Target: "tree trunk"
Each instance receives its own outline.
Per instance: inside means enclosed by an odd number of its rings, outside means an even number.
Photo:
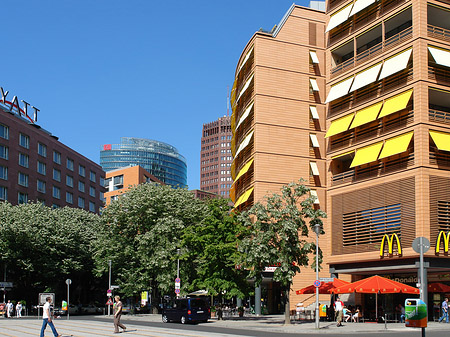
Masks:
[[[289,325],[291,324],[290,315],[290,300],[289,295],[290,297],[290,290],[291,286],[290,283],[287,287],[287,288],[285,291],[285,325]]]

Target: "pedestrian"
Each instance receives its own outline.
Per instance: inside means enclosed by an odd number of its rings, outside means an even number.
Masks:
[[[123,324],[120,323],[120,319],[122,314],[123,305],[121,301],[120,300],[120,296],[115,296],[114,312],[114,333],[119,333],[119,327],[123,329],[123,332],[125,332],[126,328]]]
[[[340,299],[341,298],[337,297],[335,302],[334,303],[334,308],[336,313],[337,321],[337,327],[338,327],[342,325],[343,314],[343,310],[344,304]]]
[[[11,318],[13,314],[14,307],[13,302],[12,304],[10,300],[9,299],[7,305],[6,303],[7,318]]]
[[[449,323],[448,306],[448,298],[444,298],[446,299],[442,302],[442,317],[439,318],[439,323],[443,321],[444,317],[446,319],[446,323]]]
[[[22,306],[22,305],[21,301],[19,301],[16,306],[16,316],[17,318],[21,318]]]
[[[59,337],[63,335],[58,334],[58,333],[53,323],[52,319],[52,315],[50,306],[52,301],[52,297],[48,296],[47,298],[46,296],[46,303],[44,304],[43,311],[43,325],[42,325],[40,337],[44,337],[45,330],[47,326],[47,324],[49,325],[53,333],[54,337]]]

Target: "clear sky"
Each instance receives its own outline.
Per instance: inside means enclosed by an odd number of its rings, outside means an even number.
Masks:
[[[236,64],[243,49],[253,33],[261,28],[269,30],[278,23],[292,4],[294,0],[159,0],[39,0],[2,1],[1,39],[2,45],[0,86],[9,91],[8,99],[15,95],[40,109],[38,124],[58,137],[60,141],[98,164],[102,144],[117,144],[123,136],[158,140],[174,145],[187,160],[189,189],[199,188],[201,135],[202,125],[227,114],[227,86],[232,87]],[[299,5],[307,6],[310,2],[304,0],[294,2]]]

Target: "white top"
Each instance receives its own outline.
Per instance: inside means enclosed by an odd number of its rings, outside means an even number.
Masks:
[[[48,302],[46,302],[43,307],[43,319],[49,318],[50,308],[50,303]]]
[[[341,311],[343,308],[343,306],[341,301],[336,301],[335,304],[335,310],[337,311]]]

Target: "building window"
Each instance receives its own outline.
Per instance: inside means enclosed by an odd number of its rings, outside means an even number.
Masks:
[[[105,178],[104,177],[100,177],[100,186],[101,186],[108,187],[106,186],[105,185]]]
[[[90,186],[90,191],[89,192],[90,196],[95,197],[95,188],[96,187]]]
[[[102,192],[100,192],[100,199],[103,203],[104,202],[106,201],[104,195],[104,193]]]
[[[61,153],[57,152],[58,151],[53,151],[53,161],[58,164],[61,164]]]
[[[123,189],[123,175],[119,175],[121,176],[115,176],[113,179],[113,190]]]
[[[90,171],[90,181],[95,182],[96,180],[96,173],[92,171]]]
[[[8,126],[1,124],[0,125],[0,137],[5,139],[9,139],[9,130]]]
[[[37,169],[38,173],[43,174],[41,175],[46,175],[46,164],[42,162],[38,161],[37,164]]]
[[[18,184],[25,187],[28,187],[28,175],[23,173],[19,172],[18,177]]]
[[[29,149],[29,136],[28,136],[24,134],[20,133],[19,136],[19,145],[25,148]]]
[[[85,199],[81,197],[78,197],[78,207],[83,208],[85,207]]]
[[[9,179],[8,178],[8,168],[4,166],[1,166],[0,164],[0,179],[5,180]]]
[[[78,188],[80,192],[85,192],[85,186],[84,182],[79,181],[78,184]]]
[[[9,154],[8,147],[1,145],[0,146],[0,158],[2,158],[8,160]]]
[[[46,183],[44,181],[37,179],[37,191],[41,193],[45,193],[46,191]]]
[[[0,200],[2,200],[6,201],[7,199],[7,188],[2,186],[0,186]]]
[[[57,209],[61,207],[57,204],[53,203],[52,206],[53,209]]]
[[[61,182],[61,171],[57,169],[54,168],[53,171],[53,179],[59,182]]]
[[[80,176],[85,177],[85,167],[81,165],[79,165],[79,174]]]
[[[66,178],[66,185],[70,187],[73,187],[73,177],[69,175],[67,175]]]
[[[73,204],[73,194],[69,192],[66,192],[66,202],[72,204]]]
[[[45,144],[39,143],[38,144],[38,154],[44,157],[47,157],[47,148]]]
[[[95,212],[95,203],[94,203],[90,201],[89,204],[89,211],[94,212]]]
[[[53,186],[53,191],[52,196],[55,198],[60,199],[60,188],[59,188],[55,186]]]
[[[18,204],[26,204],[28,201],[28,194],[26,193],[18,192]]]
[[[112,181],[112,178],[108,178],[104,180],[104,185],[103,185],[107,190],[109,193],[110,189],[110,185]]]
[[[71,170],[72,172],[74,168],[74,161],[71,159],[67,158],[67,169]]]
[[[29,156],[25,154],[21,153],[19,153],[19,165],[23,167],[28,168],[29,166]]]

